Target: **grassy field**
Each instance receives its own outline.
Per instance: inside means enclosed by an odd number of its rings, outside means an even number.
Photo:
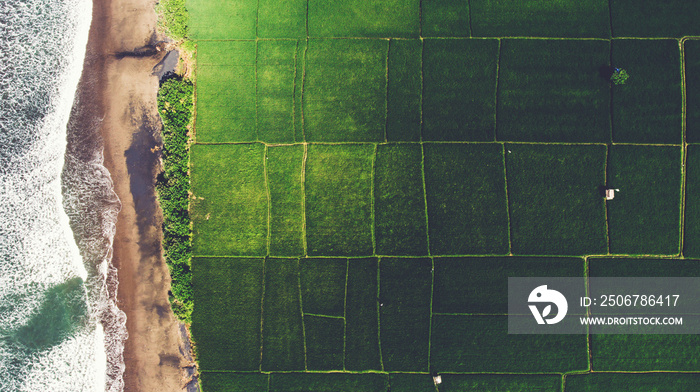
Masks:
[[[700,344],[696,335],[507,335],[507,277],[537,276],[700,276],[700,218],[700,154],[692,143],[700,142],[700,44],[692,36],[700,34],[700,6],[685,1],[573,0],[552,1],[440,0],[236,1],[188,0],[189,36],[196,43],[196,116],[190,162],[194,305],[192,325],[203,391],[340,391],[433,392],[432,371],[443,375],[439,391],[691,391],[699,387],[700,375]],[[614,67],[624,68],[631,76],[624,85],[613,85],[609,79]],[[605,188],[617,189],[614,200],[604,200]]]
[[[304,87],[304,128],[307,140],[311,142],[373,142],[385,140],[384,131],[386,121],[386,77],[388,46],[388,40],[345,40],[315,39],[309,41],[306,56]]]
[[[206,257],[193,259],[193,283],[195,305],[192,316],[192,336],[197,342],[197,350],[199,366],[204,371],[215,371],[232,370],[247,371],[258,370],[260,365],[261,331],[261,304],[263,292],[263,259],[223,258]]]
[[[306,225],[309,255],[329,255],[336,256],[369,255],[373,254],[372,232],[372,177],[374,161],[374,147],[370,145],[310,145],[308,149],[305,186],[306,194]]]
[[[568,0],[553,2],[546,0],[523,0],[515,2],[507,1],[479,0],[470,0],[471,7],[472,31],[474,36],[505,37],[583,37],[606,38],[610,37],[609,7],[606,0]]]
[[[433,298],[432,309],[434,313],[455,314],[506,314],[508,310],[507,301],[508,277],[560,276],[565,277],[584,276],[585,272],[583,258],[518,257],[463,257],[457,258],[441,257],[434,260],[434,269]]]
[[[424,66],[423,109],[423,140],[470,141],[491,141],[495,139],[495,106],[497,57],[499,44],[497,40],[425,40],[423,58]]]
[[[684,42],[685,61],[686,105],[687,114],[686,115],[686,140],[690,143],[696,143],[700,142],[700,40],[689,40]]]
[[[266,254],[266,242],[268,227],[268,206],[264,165],[265,147],[258,144],[242,145],[193,145],[191,149],[191,165],[193,194],[190,207],[193,223],[193,255],[220,256],[235,255],[254,256]]]
[[[506,168],[509,175],[508,192],[512,248],[513,253],[522,254],[584,255],[589,254],[603,254],[607,252],[605,204],[597,189],[605,182],[606,147],[599,145],[583,145],[575,146],[519,144],[506,144]]]
[[[610,99],[610,82],[599,76],[599,69],[609,63],[609,42],[597,40],[582,41],[568,40],[545,40],[507,39],[501,41],[498,93],[498,124],[497,131],[499,140],[531,142],[608,142],[610,138],[610,121],[609,117]]]
[[[383,255],[426,255],[428,252],[425,201],[423,193],[421,160],[422,156],[421,146],[417,144],[388,144],[378,146],[375,167],[374,183],[375,205],[375,223],[376,253]]]
[[[425,166],[425,182],[427,201],[427,209],[431,254],[456,255],[479,254],[508,254],[508,222],[506,203],[502,146],[495,144],[426,144],[424,148]]]
[[[612,44],[612,64],[616,67],[624,67],[632,76],[625,85],[614,87],[612,97],[613,141],[628,143],[656,143],[677,144],[681,142],[681,113],[682,109],[681,94],[681,82],[678,40],[614,40]],[[653,63],[647,60],[654,58]]]
[[[612,147],[609,154],[608,169],[608,185],[619,190],[618,195],[614,201],[607,204],[610,239],[610,249],[612,253],[633,254],[664,254],[671,255],[679,253],[681,157],[682,150],[678,147],[662,147],[619,145]]]

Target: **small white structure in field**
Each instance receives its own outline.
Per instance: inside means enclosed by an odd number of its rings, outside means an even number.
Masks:
[[[610,200],[614,199],[615,195],[615,189],[606,189],[605,192],[605,198],[606,200]]]
[[[437,385],[441,384],[442,382],[441,376],[436,374],[436,375],[433,376],[434,384]]]

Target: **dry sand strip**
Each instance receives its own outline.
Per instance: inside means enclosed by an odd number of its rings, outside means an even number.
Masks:
[[[161,229],[162,215],[155,196],[154,180],[160,164],[156,147],[161,145],[160,129],[161,125],[157,112],[156,99],[159,79],[151,73],[165,54],[156,50],[156,17],[153,0],[94,0],[93,15],[84,67],[76,98],[79,105],[74,112],[75,118],[83,129],[97,128],[92,138],[102,137],[104,146],[104,164],[111,174],[115,190],[122,204],[122,209],[118,216],[114,246],[114,263],[118,269],[119,284],[118,297],[119,307],[127,314],[127,328],[129,337],[125,343],[124,357],[125,363],[125,391],[196,391],[196,383],[189,383],[193,369],[186,331],[174,316],[170,308],[167,295],[170,284],[168,269],[161,255]]]

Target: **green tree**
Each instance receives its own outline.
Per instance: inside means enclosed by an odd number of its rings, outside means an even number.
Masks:
[[[629,77],[629,75],[625,69],[617,68],[615,68],[610,78],[611,81],[616,85],[623,85]]]

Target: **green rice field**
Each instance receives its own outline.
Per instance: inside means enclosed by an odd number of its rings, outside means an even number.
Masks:
[[[534,276],[700,276],[700,146],[700,79],[700,5],[690,1],[612,0],[333,0],[188,0],[190,38],[196,43],[196,114],[190,160],[194,307],[191,328],[204,392],[254,391],[355,392],[512,391],[537,392],[700,391],[700,339],[695,335],[507,335],[507,278]],[[624,85],[612,85],[609,74],[619,66],[631,75]],[[604,189],[616,189],[615,199],[605,200]],[[434,386],[433,373],[441,374],[442,384]]]

